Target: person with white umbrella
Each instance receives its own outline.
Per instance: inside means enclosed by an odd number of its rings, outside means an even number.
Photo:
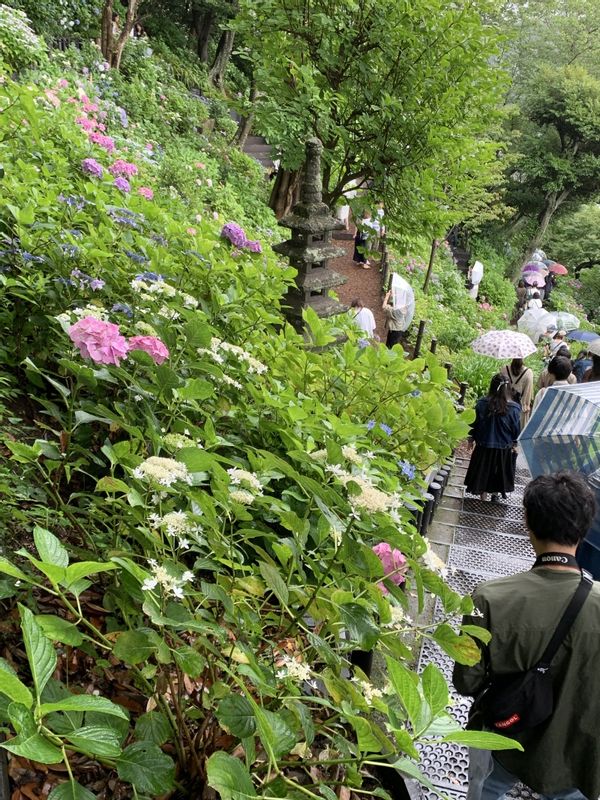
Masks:
[[[386,347],[391,348],[396,344],[403,342],[403,334],[409,327],[414,316],[415,308],[415,302],[414,291],[408,282],[395,272],[392,276],[391,288],[385,296],[382,307],[387,323],[388,331],[386,339]]]

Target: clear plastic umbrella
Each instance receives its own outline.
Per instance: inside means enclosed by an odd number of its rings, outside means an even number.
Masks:
[[[532,255],[532,261],[544,261],[546,258],[546,253],[542,250],[538,248],[539,249],[536,249]]]
[[[415,311],[415,299],[414,292],[410,284],[395,272],[392,276],[391,288],[394,316],[402,326],[401,330],[407,330],[412,322]]]
[[[532,476],[566,470],[578,472],[584,475],[599,501],[600,497],[600,382],[590,382],[571,386],[549,387],[521,434],[519,442]],[[580,547],[577,556],[580,564],[591,572],[596,580],[600,578],[600,501],[598,503],[598,510],[587,537]]]
[[[567,312],[560,311],[556,312],[550,312],[550,316],[554,319],[554,323],[558,330],[572,331],[578,329],[580,326],[580,320],[574,315]]]
[[[543,309],[533,308],[525,311],[517,322],[517,327],[520,332],[526,334],[531,340],[536,345],[541,336],[550,328],[557,329],[556,323],[551,314]]]

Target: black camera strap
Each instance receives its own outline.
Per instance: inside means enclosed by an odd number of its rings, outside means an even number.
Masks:
[[[542,566],[560,566],[573,567],[579,570],[580,567],[575,557],[570,554],[562,552],[547,552],[537,557],[533,567],[534,568]]]

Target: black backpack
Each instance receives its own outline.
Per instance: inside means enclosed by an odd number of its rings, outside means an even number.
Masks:
[[[527,671],[489,678],[488,682],[474,700],[469,717],[468,728],[478,730],[484,728],[509,736],[537,726],[546,721],[554,712],[554,690],[550,668],[555,655],[567,635],[592,587],[593,581],[589,573],[582,571],[582,578],[551,639],[538,662]]]

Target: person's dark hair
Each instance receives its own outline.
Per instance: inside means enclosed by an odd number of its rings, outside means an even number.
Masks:
[[[562,331],[558,330],[554,333],[553,339],[563,339],[564,337],[564,335]]]
[[[356,298],[352,300],[351,305],[352,308],[359,308],[363,307],[363,304],[360,299]]]
[[[559,472],[552,474],[539,476],[530,482],[525,489],[523,501],[527,526],[537,539],[570,546],[577,545],[586,536],[595,514],[596,506],[594,495],[583,477],[576,472]]]
[[[587,359],[591,357],[589,351],[584,348],[584,349],[580,350],[580,351],[577,356],[576,359],[577,360]]]
[[[566,358],[571,359],[571,352],[569,348],[566,344],[564,344],[560,346],[556,352],[555,356],[561,356]]]
[[[525,283],[522,279],[518,281],[518,288],[525,288]]]
[[[118,20],[119,20],[119,14],[117,11],[113,11],[111,17],[112,17],[112,21],[114,22]]]
[[[600,380],[600,356],[592,354],[592,363],[591,372],[588,379],[589,381],[593,381]]]
[[[509,380],[502,373],[498,373],[492,377],[488,393],[488,404],[487,408],[489,414],[497,414],[502,415],[506,413],[508,405],[512,398]]]
[[[540,299],[540,295],[537,291],[533,293],[532,298],[535,299]]]
[[[555,380],[566,380],[571,373],[572,369],[571,360],[561,355],[555,355],[548,364],[548,372],[552,374],[555,378]]]
[[[515,376],[519,375],[523,368],[523,358],[515,358],[511,361],[510,368],[511,373]]]

